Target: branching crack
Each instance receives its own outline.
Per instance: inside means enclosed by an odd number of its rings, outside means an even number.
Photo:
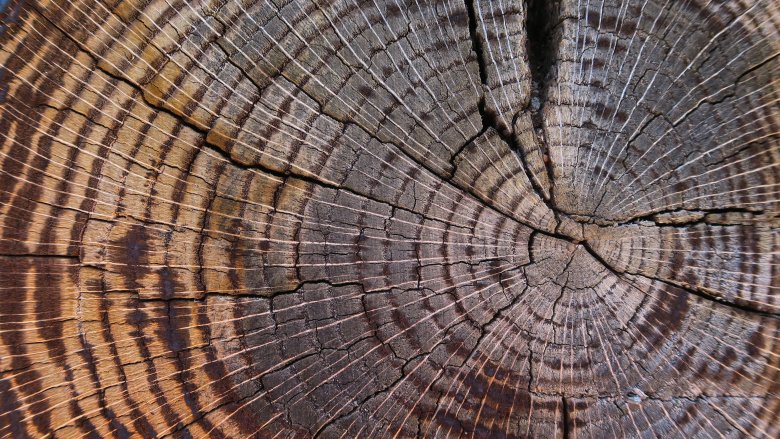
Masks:
[[[555,208],[553,200],[547,196],[546,192],[533,174],[529,163],[524,151],[511,127],[505,127],[497,114],[486,105],[486,99],[483,95],[478,104],[478,108],[482,121],[484,131],[489,127],[494,129],[502,140],[516,153],[520,160],[525,174],[533,190],[554,214],[557,222],[560,223],[559,215]],[[480,79],[483,86],[483,93],[488,92],[488,72],[482,38],[477,29],[477,25],[479,18],[473,0],[466,0],[466,6],[469,22],[469,31],[472,42],[472,48],[475,52],[478,65]],[[532,62],[532,72],[540,72],[533,75],[535,76],[542,74],[545,78],[555,58],[552,54],[554,50],[551,43],[539,45],[534,43],[534,47],[539,46],[547,55],[543,56],[544,62],[536,66]],[[557,9],[539,6],[545,2],[539,2],[535,8],[542,10],[533,14],[543,14],[544,22],[533,38],[540,38],[538,33],[548,31],[555,21],[555,17],[548,14]],[[536,112],[539,116],[534,124],[538,134],[542,127],[541,111],[541,105]],[[542,81],[533,88],[540,90],[544,89],[544,85]],[[531,100],[537,102],[541,96],[537,96]],[[544,136],[542,135],[538,138],[543,142]],[[529,31],[529,42],[532,37]],[[552,173],[549,167],[547,173]],[[534,61],[539,57],[533,56]],[[551,37],[544,37],[552,41]],[[551,2],[557,5],[557,1]]]

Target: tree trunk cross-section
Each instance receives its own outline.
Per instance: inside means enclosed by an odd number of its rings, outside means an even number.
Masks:
[[[780,2],[766,0],[0,0],[0,437],[62,437],[323,437],[605,438],[780,437]]]

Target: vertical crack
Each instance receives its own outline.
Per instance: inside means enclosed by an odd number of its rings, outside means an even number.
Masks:
[[[550,186],[550,202],[554,207],[554,173],[544,130],[543,112],[554,64],[557,58],[558,42],[554,37],[553,30],[558,23],[558,18],[560,14],[560,0],[526,0],[526,48],[532,81],[529,108],[534,131],[539,141]]]
[[[479,76],[482,87],[482,92],[478,104],[478,109],[483,127],[480,133],[484,133],[488,127],[492,127],[501,134],[501,138],[508,133],[507,129],[502,124],[498,123],[498,116],[486,105],[486,95],[489,91],[487,86],[488,84],[487,62],[485,58],[485,49],[477,29],[478,22],[480,18],[477,15],[475,0],[465,0],[465,4],[468,17],[468,24],[469,34],[472,44],[472,49],[476,55]]]
[[[541,126],[542,118],[541,111],[544,105],[547,91],[547,85],[553,65],[556,59],[557,47],[557,41],[554,40],[552,30],[556,26],[560,12],[560,0],[526,0],[527,9],[526,20],[526,27],[527,33],[526,46],[532,79],[531,109],[534,126]]]
[[[474,4],[474,0],[465,0],[465,4],[468,17],[468,23],[469,33],[472,44],[472,48],[476,54],[481,84],[487,84],[487,80],[486,63],[484,58],[484,54],[482,42],[478,36],[477,31],[477,24],[476,9]],[[484,95],[479,105],[484,109]]]
[[[567,405],[567,399],[564,395],[562,398],[562,435],[563,439],[566,439],[570,437],[570,429],[571,421],[570,416]]]
[[[507,127],[500,120],[499,115],[486,105],[486,94],[490,93],[488,76],[487,63],[485,56],[485,47],[478,30],[478,20],[480,20],[474,0],[464,0],[468,17],[468,27],[473,49],[476,55],[480,80],[483,87],[483,92],[478,103],[478,109],[483,126],[481,132],[485,132],[488,127],[494,129],[498,135],[517,155],[522,163],[524,172],[533,190],[555,215],[556,222],[560,224],[559,216],[552,202],[552,198],[547,196],[546,192],[531,171],[529,163],[522,146],[515,135],[513,127]],[[538,40],[538,34],[552,28],[553,17],[557,17],[557,13],[550,16],[544,16],[544,22],[540,29],[534,32],[534,36]],[[546,69],[534,68],[532,63],[532,72],[537,72],[543,70],[549,71],[555,57],[550,55]],[[554,9],[544,7],[544,1],[538,1],[536,8],[542,12]],[[534,128],[539,136],[542,121],[539,115],[538,121],[534,123]],[[552,0],[551,4],[557,5],[560,0]],[[552,51],[552,43],[543,46],[551,46],[547,51]],[[544,87],[534,85],[533,89],[539,89]],[[546,172],[550,173],[552,169],[548,168]],[[533,47],[540,46],[534,42]],[[538,112],[541,116],[541,106]],[[552,42],[552,37],[547,38]],[[538,59],[535,55],[532,59]],[[545,71],[544,76],[548,75]]]

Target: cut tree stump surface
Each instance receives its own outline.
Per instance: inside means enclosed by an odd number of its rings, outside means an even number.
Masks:
[[[278,1],[256,0],[0,0],[0,437],[336,437],[603,438],[780,437],[780,61],[780,4],[774,0]]]

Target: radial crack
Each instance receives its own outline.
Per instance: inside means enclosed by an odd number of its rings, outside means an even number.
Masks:
[[[560,0],[527,0],[526,4],[527,8],[526,27],[527,33],[526,46],[532,82],[529,106],[533,127],[543,154],[547,176],[551,186],[550,195],[550,204],[555,205],[554,196],[555,192],[554,183],[554,174],[549,149],[544,130],[544,118],[543,114],[549,82],[558,51],[558,42],[554,37],[553,30],[560,12]]]

